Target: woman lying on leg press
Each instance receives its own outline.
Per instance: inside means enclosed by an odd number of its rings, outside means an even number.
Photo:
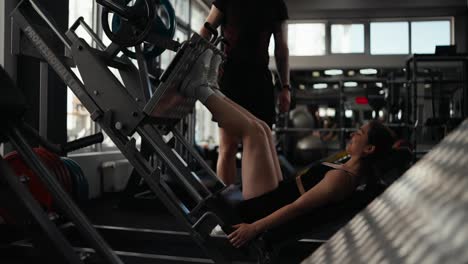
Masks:
[[[351,195],[358,186],[372,175],[370,165],[375,161],[382,159],[391,151],[395,138],[391,130],[378,122],[372,121],[353,133],[346,149],[351,157],[347,162],[341,165],[333,164],[324,164],[325,169],[318,173],[311,172],[301,175],[295,179],[283,180],[270,129],[264,122],[256,118],[247,111],[227,98],[218,90],[217,81],[218,69],[221,62],[221,57],[213,54],[212,50],[206,50],[198,59],[191,71],[187,76],[180,88],[181,93],[185,96],[198,99],[206,106],[220,126],[242,140],[243,146],[242,171],[242,194],[244,199],[238,207],[240,216],[246,222],[234,226],[235,231],[228,235],[230,242],[236,247],[242,246],[260,233],[284,223],[313,209],[327,204],[340,201]]]

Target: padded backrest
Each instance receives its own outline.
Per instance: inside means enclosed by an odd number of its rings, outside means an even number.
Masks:
[[[410,166],[413,158],[413,154],[411,150],[405,147],[395,148],[382,160],[373,164],[372,167],[374,169],[375,175],[378,175],[380,183],[386,186],[388,186],[401,176]]]
[[[26,108],[25,100],[21,91],[17,88],[12,80],[5,70],[0,66],[0,122],[4,123],[8,121],[15,120],[21,117],[24,112]]]
[[[355,193],[344,200],[337,203],[332,204],[317,208],[304,215],[298,217],[270,230],[264,234],[264,240],[278,248],[293,241],[305,237],[312,237],[316,239],[329,239],[337,230],[343,226],[360,211],[366,207],[378,194],[365,190],[360,189],[355,191]]]
[[[468,145],[468,120],[465,120],[456,130],[449,135],[412,167],[399,179],[339,231],[325,244],[318,249],[302,263],[468,263],[468,157],[467,153]]]

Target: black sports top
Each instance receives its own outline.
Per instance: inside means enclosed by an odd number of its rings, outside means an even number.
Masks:
[[[355,174],[344,169],[338,164],[324,162],[314,166],[313,166],[303,173],[296,177],[296,183],[299,190],[301,194],[302,194],[310,189],[320,182],[325,176],[327,172],[334,169],[337,170],[341,170],[349,174],[354,176]]]
[[[339,164],[326,163],[322,163],[311,167],[306,171],[295,178],[286,179],[280,182],[277,188],[271,191],[254,198],[248,199],[243,201],[237,205],[238,212],[244,222],[250,223],[268,215],[280,208],[295,201],[297,199],[306,191],[310,189],[320,182],[325,176],[327,172],[333,169],[342,170],[354,176],[354,174],[339,167],[335,167]],[[304,192],[300,190],[297,178],[299,179],[304,188]]]

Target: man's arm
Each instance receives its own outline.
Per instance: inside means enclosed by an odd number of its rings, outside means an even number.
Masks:
[[[223,17],[223,13],[214,5],[212,5],[210,12],[205,21],[206,22],[210,23],[215,29],[220,25]],[[202,37],[207,38],[207,39],[211,37],[211,32],[207,30],[203,25],[202,27],[199,31],[199,33]]]
[[[274,32],[275,50],[274,52],[276,64],[282,86],[290,84],[289,65],[289,50],[287,42],[288,38],[288,32],[287,25],[286,21],[283,21],[277,25]]]
[[[280,80],[282,90],[280,92],[278,100],[279,100],[279,107],[281,112],[285,112],[289,110],[290,104],[290,84],[289,61],[289,50],[287,42],[288,38],[288,33],[287,24],[285,20],[276,25],[273,34],[274,34],[275,46],[275,57],[276,65]]]

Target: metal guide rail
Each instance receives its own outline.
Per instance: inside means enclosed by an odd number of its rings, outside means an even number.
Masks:
[[[183,44],[168,69],[159,80],[159,84],[151,98],[144,98],[153,84],[148,72],[139,46],[135,46],[139,69],[124,55],[118,56],[121,47],[114,43],[106,48],[81,18],[64,34],[59,31],[52,21],[34,0],[23,0],[12,13],[13,22],[29,40],[45,60],[71,89],[85,107],[91,114],[91,118],[98,123],[156,195],[189,233],[194,241],[202,248],[207,256],[217,263],[227,263],[231,261],[228,256],[224,256],[216,249],[218,245],[209,234],[216,225],[229,226],[232,220],[223,203],[218,197],[220,193],[225,187],[201,157],[174,126],[180,119],[192,111],[195,101],[177,95],[177,88],[200,54],[209,49],[222,54],[215,46],[220,39],[210,42],[195,34],[190,40]],[[161,167],[150,163],[136,146],[135,140],[132,136],[136,133],[140,134],[170,173],[171,177],[185,190],[189,198],[181,199],[167,182],[161,178]],[[80,73],[82,80],[77,77],[60,53],[49,45],[50,38],[45,38],[41,32],[45,28],[57,37],[71,57]],[[97,44],[97,48],[92,47],[76,35],[75,30],[82,25]],[[180,143],[190,155],[189,160],[184,160],[167,142],[172,138]],[[188,164],[199,164],[208,180],[213,183],[208,189]],[[268,255],[257,242],[253,242],[246,251],[260,258]],[[122,78],[121,83],[108,67],[117,68]]]

